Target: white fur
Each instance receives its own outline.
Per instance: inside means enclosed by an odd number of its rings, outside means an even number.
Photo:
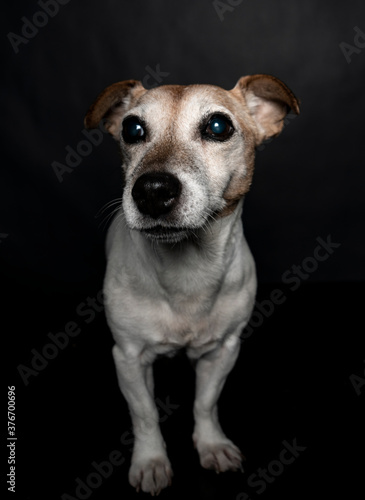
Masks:
[[[105,126],[120,145],[125,183],[121,207],[110,228],[107,240],[107,268],[104,287],[106,317],[115,340],[113,352],[120,387],[129,405],[135,438],[129,481],[137,489],[156,495],[171,482],[172,471],[158,423],[159,417],[154,401],[152,365],[157,355],[171,355],[183,347],[196,366],[196,393],[194,407],[195,424],[193,438],[202,466],[218,472],[241,469],[241,452],[225,435],[218,421],[217,402],[226,378],[238,356],[241,332],[249,320],[253,308],[256,289],[255,264],[243,234],[241,218],[244,195],[249,188],[253,172],[254,148],[264,139],[280,133],[289,106],[299,114],[299,102],[283,82],[269,75],[243,76],[231,91],[208,85],[164,86],[147,91],[138,81],[130,80],[116,83],[104,90],[90,108],[85,120],[87,128],[95,128],[103,117],[106,121]],[[143,199],[140,212],[132,194],[136,181],[144,174],[153,174],[155,182],[161,172],[170,175],[170,187],[179,188],[171,198],[157,200],[170,205],[170,212],[161,213],[161,203],[153,210]],[[205,133],[209,117],[216,113],[224,114],[233,124],[234,133],[226,141],[208,140]],[[123,120],[128,116],[137,116],[146,129],[144,140],[127,145],[122,138]],[[154,197],[164,192],[161,186],[152,193]]]
[[[149,141],[134,147],[121,144],[126,182],[122,206],[109,231],[107,244],[108,262],[105,280],[106,316],[115,340],[113,351],[120,387],[129,405],[134,428],[135,442],[129,478],[132,485],[138,489],[155,494],[168,485],[173,476],[158,423],[158,415],[153,396],[152,364],[158,354],[169,355],[184,347],[188,356],[196,362],[197,383],[194,409],[195,425],[193,437],[202,466],[220,471],[242,468],[240,450],[223,434],[217,418],[217,401],[227,376],[233,366],[239,351],[239,335],[249,319],[254,304],[256,281],[254,262],[243,234],[241,218],[243,200],[229,216],[212,219],[211,214],[224,208],[223,192],[234,172],[240,169],[244,176],[243,154],[245,150],[245,139],[233,113],[223,105],[210,88],[196,87],[186,95],[170,115],[166,111],[173,104],[169,95],[164,94],[163,88],[151,91],[128,113],[142,117],[147,122],[150,133]],[[156,220],[139,212],[131,194],[134,183],[144,170],[152,170],[153,166],[144,164],[145,156],[165,140],[168,135],[176,146],[164,165],[164,171],[174,174],[182,183],[182,192],[178,205],[166,219]],[[203,142],[196,129],[203,115],[224,110],[231,118],[237,132],[229,141],[221,143]],[[158,224],[190,228],[185,238],[175,243],[160,243],[149,239],[140,231]]]
[[[233,366],[238,354],[240,333],[248,321],[253,307],[256,287],[256,279],[253,259],[243,235],[239,209],[229,216],[214,223],[211,228],[201,234],[201,247],[186,241],[177,244],[174,249],[166,248],[164,244],[155,244],[136,231],[129,231],[122,216],[116,218],[110,229],[108,263],[105,281],[106,315],[116,343],[113,350],[120,387],[129,405],[134,428],[135,443],[129,480],[134,487],[155,494],[169,484],[172,475],[163,440],[158,424],[158,414],[153,401],[152,364],[158,354],[170,355],[180,348],[186,348],[188,357],[197,361],[196,369],[197,375],[196,401],[194,405],[195,426],[193,438],[203,466],[221,471],[241,468],[240,452],[221,430],[217,416],[217,401],[226,377]]]

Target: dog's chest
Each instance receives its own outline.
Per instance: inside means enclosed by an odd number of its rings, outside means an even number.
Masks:
[[[181,303],[175,304],[168,303],[160,304],[159,314],[155,316],[156,324],[155,339],[158,344],[174,347],[186,347],[190,349],[199,349],[210,348],[220,341],[228,332],[232,332],[242,320],[242,300],[239,304],[240,297],[228,295],[221,293],[212,301],[210,296],[191,296]]]
[[[164,252],[160,249],[147,252],[142,239],[138,245],[132,245],[132,239],[116,237],[109,258],[104,290],[106,294],[106,314],[111,325],[115,340],[144,346],[149,350],[163,354],[184,347],[195,350],[208,349],[228,334],[240,327],[248,318],[253,304],[255,289],[254,264],[240,227],[240,237],[229,240],[231,245],[216,244],[213,251],[206,250],[202,253],[192,246],[186,246],[177,252]]]
[[[192,349],[198,349],[210,347],[219,341],[228,331],[232,331],[242,320],[242,314],[244,310],[241,296],[236,294],[218,293],[216,297],[208,290],[196,294],[191,291],[189,295],[172,294],[168,297],[157,294],[155,289],[155,294],[136,297],[131,294],[126,298],[124,293],[119,306],[118,321],[122,326],[123,336],[127,336],[135,341],[139,338],[142,342],[156,353],[165,354],[186,347]]]
[[[199,346],[217,340],[222,334],[222,330],[226,327],[222,323],[222,313],[225,309],[224,303],[226,303],[223,297],[216,297],[207,290],[195,294],[192,289],[188,295],[179,294],[173,295],[167,299],[158,302],[154,304],[153,322],[155,326],[154,331],[154,337],[156,341],[165,344],[175,344],[183,346]]]
[[[186,268],[183,273],[178,264],[174,267],[168,267],[163,275],[159,275],[157,280],[151,269],[149,274],[132,275],[125,270],[118,278],[118,285],[113,287],[117,292],[115,298],[107,309],[107,313],[117,319],[122,335],[135,340],[139,339],[157,353],[165,354],[183,347],[194,349],[210,348],[226,334],[233,331],[243,320],[250,305],[250,298],[246,291],[242,269],[231,270],[232,279],[226,275],[223,282],[214,275],[207,264],[207,269],[191,266]]]

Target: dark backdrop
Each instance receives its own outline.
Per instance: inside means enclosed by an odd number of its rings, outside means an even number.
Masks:
[[[362,1],[297,1],[255,2],[244,0],[235,7],[210,0],[183,2],[105,0],[101,2],[69,0],[35,35],[28,26],[27,33],[33,36],[27,43],[6,39],[9,33],[22,36],[24,17],[31,22],[35,14],[43,9],[35,2],[18,2],[8,5],[2,19],[3,51],[2,103],[1,232],[8,235],[2,242],[1,255],[12,266],[62,282],[81,282],[98,271],[101,263],[94,255],[105,235],[103,219],[94,217],[105,203],[120,195],[119,160],[112,139],[108,137],[85,156],[70,174],[65,172],[60,183],[52,167],[54,161],[65,164],[66,146],[75,149],[83,139],[83,116],[94,98],[104,87],[116,81],[132,78],[144,80],[147,85],[175,83],[213,83],[231,89],[241,75],[267,72],[281,78],[302,101],[301,116],[289,122],[282,135],[258,153],[253,187],[245,202],[244,223],[248,239],[256,258],[260,280],[268,282],[279,281],[284,271],[313,253],[317,238],[329,235],[341,246],[331,260],[319,267],[310,279],[319,281],[360,280],[365,278],[363,261],[364,233],[362,229],[364,170],[364,108],[365,49],[355,46],[356,26],[364,32],[365,7]],[[158,73],[163,75],[147,78],[149,69]],[[356,52],[346,47],[340,50],[343,43],[353,46]],[[358,37],[358,43],[365,47],[365,38]],[[35,21],[42,25],[42,17],[36,16]]]
[[[279,457],[283,440],[307,447],[303,455],[268,486],[262,498],[331,498],[335,493],[354,500],[364,496],[354,485],[363,473],[364,462],[359,461],[363,400],[362,283],[364,279],[364,157],[365,5],[363,1],[266,0],[178,1],[71,0],[31,1],[7,2],[0,21],[2,61],[1,95],[0,248],[2,290],[2,338],[11,339],[4,352],[9,365],[7,385],[17,386],[17,490],[20,499],[60,499],[66,493],[76,498],[77,478],[84,481],[113,450],[122,450],[125,463],[91,492],[88,498],[135,498],[126,480],[130,455],[130,424],[127,409],[118,389],[111,356],[111,336],[105,324],[100,293],[105,263],[103,247],[111,209],[100,212],[105,204],[120,196],[120,170],[117,149],[110,137],[88,147],[82,119],[95,96],[106,86],[122,79],[141,79],[146,85],[208,83],[231,89],[242,74],[269,73],[283,80],[301,101],[301,116],[288,121],[281,136],[258,150],[253,186],[246,198],[243,219],[246,235],[256,261],[259,279],[258,308],[253,333],[246,335],[240,359],[224,393],[221,413],[226,430],[247,455],[246,476],[230,474],[219,477],[200,469],[190,441],[193,376],[182,357],[156,366],[158,398],[176,405],[173,410],[159,406],[175,472],[174,485],[164,498],[185,498],[192,493],[208,499],[252,500],[261,495],[247,485],[247,477]],[[55,166],[66,165],[67,155],[76,150],[83,154],[66,173],[56,175]],[[277,287],[285,294],[285,304],[272,308],[267,301]],[[81,329],[77,336],[60,336],[58,348],[52,335],[66,331],[70,321]],[[327,242],[328,259],[320,261],[314,257],[319,243]],[[301,277],[293,279],[295,266],[304,266]]]

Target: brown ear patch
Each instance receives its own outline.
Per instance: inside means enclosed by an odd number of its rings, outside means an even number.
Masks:
[[[251,91],[258,97],[271,101],[284,103],[297,114],[300,114],[299,102],[292,91],[279,79],[271,75],[257,74],[243,77],[238,81],[237,85],[246,91]]]
[[[137,98],[147,91],[138,80],[127,80],[112,84],[102,91],[90,107],[85,117],[84,122],[86,128],[89,129],[96,128],[102,119],[106,119],[105,127],[111,134],[115,136],[121,120],[121,116],[129,106],[133,98]]]
[[[271,75],[262,75],[260,74],[247,76],[240,78],[232,92],[236,95],[243,97],[246,105],[257,126],[257,136],[256,147],[264,140],[268,138],[277,136],[282,130],[284,123],[284,119],[290,108],[294,113],[299,114],[299,102],[293,93],[282,81]]]

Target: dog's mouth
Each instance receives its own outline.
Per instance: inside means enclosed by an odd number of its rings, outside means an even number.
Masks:
[[[166,227],[161,225],[158,225],[151,228],[142,229],[142,232],[147,238],[155,240],[160,242],[173,243],[180,241],[188,237],[189,233],[189,229],[182,227],[169,227],[171,226]]]

